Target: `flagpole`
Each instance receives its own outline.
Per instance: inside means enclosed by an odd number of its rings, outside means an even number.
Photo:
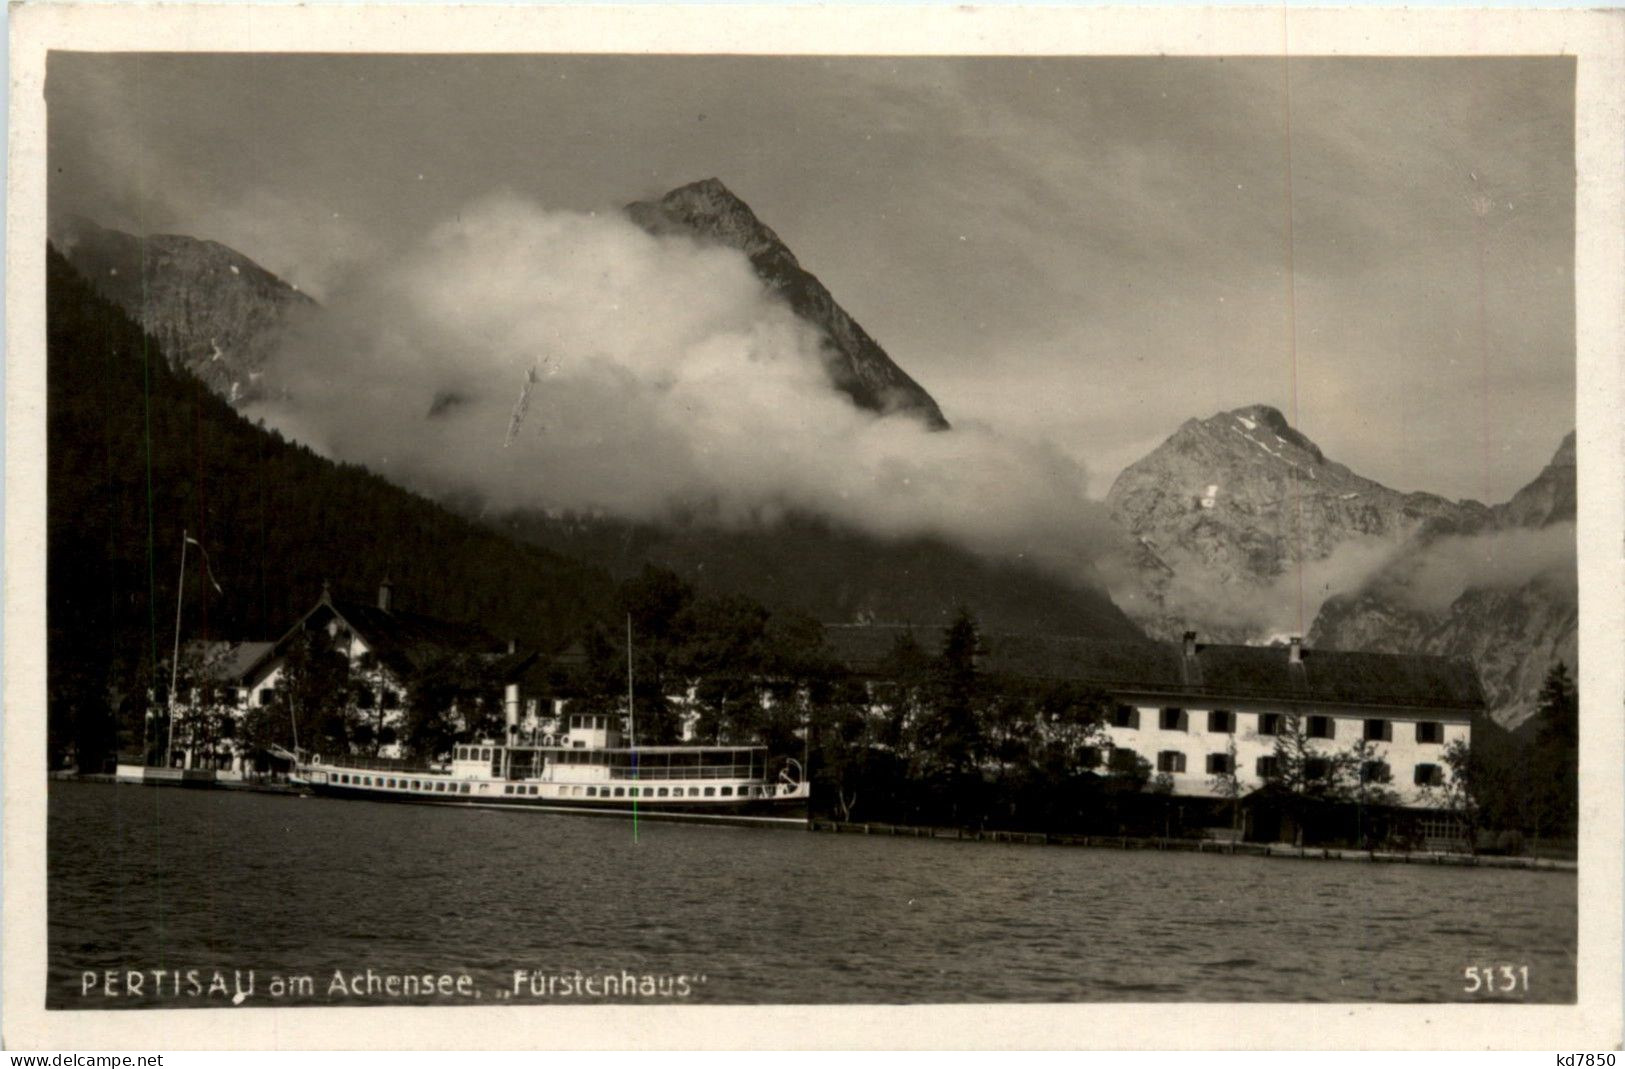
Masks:
[[[635,721],[632,656],[632,631],[630,613],[627,617],[628,702],[629,747],[635,751]]]
[[[634,784],[637,778],[635,719],[635,705],[633,679],[632,625],[630,613],[627,613],[627,644],[628,713],[629,754]],[[638,792],[634,787],[632,804],[634,843],[637,839],[637,826]]]
[[[169,767],[173,752],[175,721],[175,692],[177,683],[180,633],[184,585],[186,550],[189,539],[187,531],[183,528],[183,538],[177,592],[177,603],[174,645],[172,660],[171,685],[168,696],[169,723],[168,728],[168,742],[164,760],[164,767]]]

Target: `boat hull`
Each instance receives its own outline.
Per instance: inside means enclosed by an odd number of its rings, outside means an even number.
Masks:
[[[309,780],[306,785],[313,796],[399,804],[530,811],[615,818],[716,824],[806,826],[808,799],[805,794],[728,803],[699,801],[679,803],[628,799],[571,799],[501,795],[493,796],[408,792]]]

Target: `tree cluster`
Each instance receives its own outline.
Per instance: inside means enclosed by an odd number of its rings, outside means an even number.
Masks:
[[[1505,850],[1536,848],[1543,839],[1570,842],[1578,836],[1579,808],[1578,776],[1579,706],[1577,689],[1565,663],[1558,661],[1550,668],[1542,686],[1534,718],[1515,735],[1486,720],[1474,725],[1472,749],[1459,746],[1446,756],[1451,776],[1434,800],[1455,814],[1474,844]]]

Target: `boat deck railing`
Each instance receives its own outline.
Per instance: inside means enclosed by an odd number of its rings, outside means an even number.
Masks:
[[[609,768],[610,778],[616,780],[684,780],[719,779],[752,780],[762,778],[764,769],[747,765],[707,765],[666,767],[662,764],[632,768]]]
[[[446,770],[428,767],[422,763],[410,760],[346,755],[331,759],[324,759],[317,763],[330,765],[337,768],[424,775],[444,774]]]

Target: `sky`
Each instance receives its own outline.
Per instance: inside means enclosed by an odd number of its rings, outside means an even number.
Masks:
[[[493,226],[492,203],[514,206],[514,225],[550,233],[532,212],[597,213],[712,175],[746,201],[960,428],[987,428],[1103,497],[1116,474],[1191,419],[1258,402],[1276,405],[1332,458],[1393,487],[1501,502],[1536,474],[1574,424],[1573,237],[1573,64],[1565,59],[1061,58],[114,56],[56,54],[48,68],[50,209],[138,233],[178,232],[225,242],[322,300],[342,301],[406,261],[428,270],[424,244],[471,219]]]

